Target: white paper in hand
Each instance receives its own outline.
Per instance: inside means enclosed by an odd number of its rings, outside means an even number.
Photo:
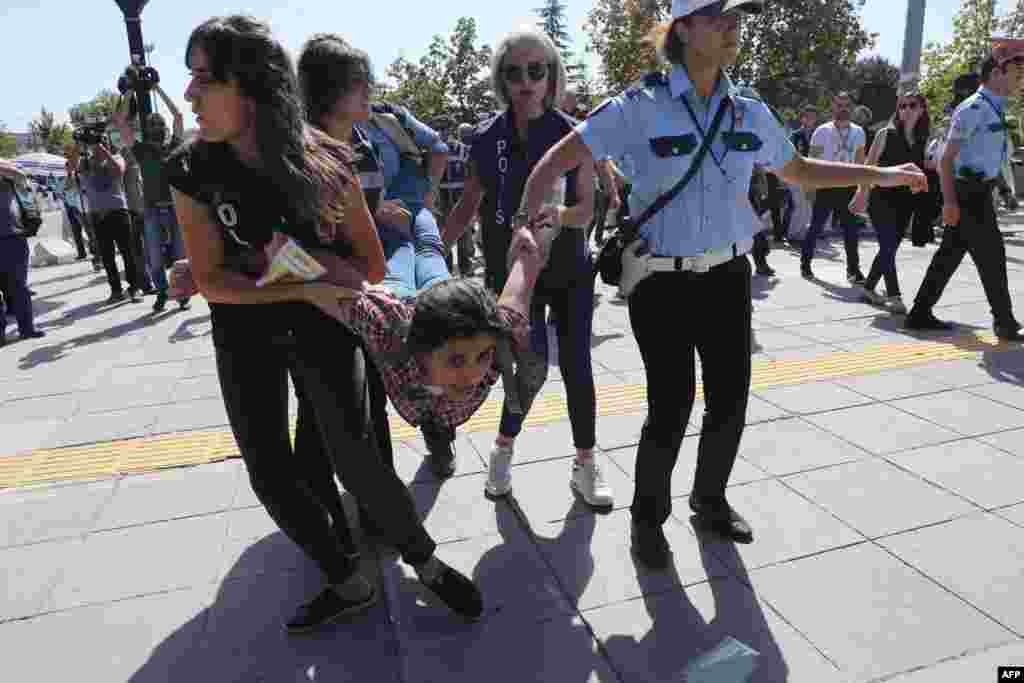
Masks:
[[[305,282],[315,280],[323,276],[328,271],[303,249],[292,238],[287,238],[273,246],[276,250],[265,273],[255,284],[260,287],[273,283],[282,281],[291,282]]]
[[[686,683],[746,683],[757,666],[758,652],[730,636],[725,638],[716,648],[699,656],[688,664],[681,679]]]

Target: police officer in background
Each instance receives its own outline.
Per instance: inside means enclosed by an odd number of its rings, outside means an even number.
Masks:
[[[953,115],[946,143],[939,166],[943,197],[943,234],[942,241],[929,266],[912,308],[905,321],[906,328],[916,330],[951,330],[953,325],[935,318],[932,310],[966,253],[970,253],[979,273],[994,319],[994,330],[999,339],[1021,341],[1020,326],[1013,314],[1008,285],[1005,246],[999,229],[992,195],[1008,149],[1006,115],[1008,97],[1018,95],[1024,76],[1024,41],[998,43],[981,67],[981,87],[958,106]]]
[[[651,74],[619,96],[609,100],[546,154],[528,180],[524,201],[527,224],[541,227],[550,219],[542,207],[546,188],[564,172],[592,159],[632,157],[635,171],[630,207],[634,218],[683,178],[722,106],[727,112],[696,175],[673,200],[641,226],[639,239],[625,250],[620,290],[628,299],[631,324],[644,361],[647,380],[648,414],[641,436],[635,474],[635,493],[631,508],[633,550],[639,562],[652,569],[667,568],[670,552],[662,527],[671,512],[671,477],[695,396],[696,380],[694,351],[700,353],[706,405],[694,486],[688,501],[702,527],[735,542],[751,542],[754,536],[749,525],[726,501],[725,491],[743,430],[751,376],[751,269],[745,254],[751,249],[753,233],[761,228],[746,194],[755,162],[773,170],[786,181],[810,187],[847,187],[862,183],[923,188],[926,176],[913,164],[882,169],[799,157],[783,128],[762,101],[738,96],[723,69],[735,61],[743,12],[761,12],[764,0],[673,0],[671,20],[654,34],[660,52],[672,65],[669,75]]]

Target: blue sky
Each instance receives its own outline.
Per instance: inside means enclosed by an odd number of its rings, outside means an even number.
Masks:
[[[369,52],[379,76],[400,53],[415,60],[436,33],[447,35],[461,16],[475,16],[482,42],[493,44],[512,27],[534,21],[531,10],[541,3],[537,0],[443,0],[436,2],[401,0],[381,3],[352,1],[314,2],[307,0],[253,0],[237,5],[223,5],[201,0],[152,0],[143,13],[144,39],[157,45],[152,60],[162,75],[162,85],[186,115],[186,127],[194,125],[182,95],[187,79],[183,55],[186,39],[195,25],[211,15],[243,11],[268,20],[287,47],[297,52],[307,36],[318,31],[335,31]],[[112,88],[129,57],[123,17],[113,0],[0,0],[0,60],[4,93],[0,103],[0,121],[13,131],[24,131],[43,105],[65,120],[68,107],[89,99],[104,87]],[[880,34],[876,52],[900,64],[906,8],[904,0],[867,0],[862,12],[866,29]],[[959,0],[928,0],[924,42],[948,40]],[[582,50],[588,42],[582,27],[594,0],[565,0],[575,49]],[[596,65],[593,55],[587,61]]]

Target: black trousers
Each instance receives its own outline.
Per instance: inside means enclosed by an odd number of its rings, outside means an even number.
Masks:
[[[658,273],[641,282],[629,298],[630,321],[644,362],[647,381],[648,414],[641,435],[635,471],[636,489],[631,509],[634,519],[643,524],[663,525],[671,513],[671,477],[696,394],[695,352],[701,355],[705,408],[693,492],[700,497],[724,496],[744,428],[751,376],[751,266],[746,256],[740,256],[705,273]],[[677,302],[687,302],[686,320],[666,328],[666,316],[678,315]]]
[[[121,280],[115,257],[115,244],[124,261],[126,276],[130,286],[142,290],[142,283],[139,278],[139,273],[132,246],[132,232],[130,215],[127,209],[119,209],[111,211],[93,213],[92,218],[99,250],[112,293],[117,294],[122,292]]]
[[[826,219],[831,215],[835,225],[843,229],[847,273],[858,273],[860,269],[858,242],[860,223],[849,211],[849,204],[857,189],[851,188],[831,188],[821,189],[816,192],[812,212],[811,223],[802,245],[802,262],[809,263],[813,257],[817,239],[823,229]]]
[[[351,493],[373,521],[387,541],[400,552],[408,564],[419,564],[433,556],[436,545],[424,529],[410,494],[394,469],[391,439],[386,420],[386,409],[381,406],[382,384],[376,387],[373,401],[367,392],[367,363],[355,337],[344,327],[307,305],[299,313],[295,333],[295,387],[300,402],[296,438],[296,453],[306,469],[318,472],[320,480],[316,485],[322,496],[336,494],[331,466],[347,491]],[[338,353],[353,357],[350,363],[339,362]],[[320,439],[313,438],[312,429],[320,434]]]
[[[82,212],[75,206],[65,203],[65,207],[71,229],[74,242],[76,246],[79,258],[87,258],[86,243],[83,235],[84,231],[83,223],[84,219]]]
[[[914,302],[913,312],[923,314],[931,311],[965,255],[969,253],[977,268],[990,306],[995,325],[1016,328],[1008,286],[1005,245],[998,224],[990,184],[957,181],[955,186],[960,208],[960,222],[958,226],[944,228],[942,241],[929,266]]]

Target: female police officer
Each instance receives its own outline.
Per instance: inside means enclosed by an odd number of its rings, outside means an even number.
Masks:
[[[849,186],[859,184],[924,186],[925,176],[913,165],[879,168],[806,159],[797,155],[784,130],[763,102],[736,95],[723,69],[736,59],[741,12],[760,12],[764,0],[672,0],[673,19],[654,36],[661,54],[673,65],[669,75],[653,74],[603,105],[546,154],[530,176],[518,220],[537,226],[550,220],[542,207],[545,191],[558,176],[588,160],[632,156],[635,171],[630,214],[635,217],[684,177],[722,106],[728,109],[698,170],[679,195],[641,226],[640,237],[623,255],[622,294],[628,297],[631,324],[644,361],[647,379],[648,415],[641,437],[635,473],[636,487],[631,509],[633,549],[640,562],[651,568],[666,568],[670,551],[661,527],[671,513],[670,480],[695,396],[694,349],[701,355],[706,406],[691,504],[701,525],[729,539],[749,543],[753,536],[750,527],[726,502],[725,491],[743,429],[751,375],[751,302],[750,267],[745,255],[759,226],[746,195],[755,161],[789,181],[805,187]],[[685,318],[668,327],[668,302],[683,302]]]

